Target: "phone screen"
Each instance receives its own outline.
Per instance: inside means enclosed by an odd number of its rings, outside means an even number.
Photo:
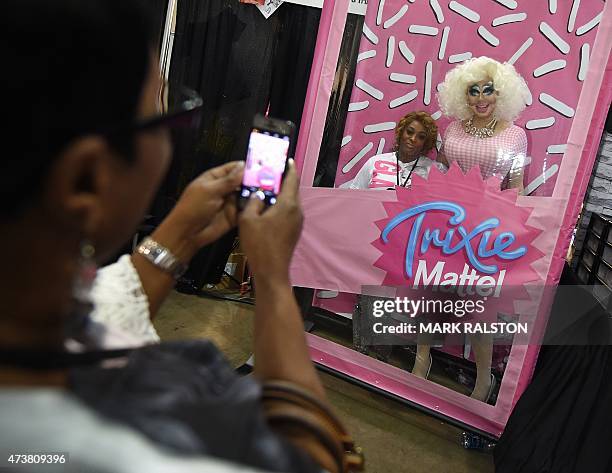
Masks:
[[[251,133],[249,142],[242,186],[240,196],[245,199],[249,198],[252,193],[259,193],[266,204],[273,206],[279,193],[288,155],[290,143],[290,137],[279,133],[254,128]]]

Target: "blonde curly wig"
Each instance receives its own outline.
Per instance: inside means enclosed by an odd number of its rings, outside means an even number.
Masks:
[[[462,120],[469,119],[473,114],[467,103],[467,90],[470,85],[485,80],[492,80],[495,88],[498,93],[494,114],[498,119],[509,122],[513,122],[525,108],[531,97],[528,87],[524,79],[516,70],[512,64],[502,63],[484,56],[467,60],[454,68],[447,73],[437,96],[442,111],[447,116]]]

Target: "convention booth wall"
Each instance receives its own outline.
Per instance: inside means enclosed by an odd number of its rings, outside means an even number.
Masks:
[[[434,116],[442,133],[449,122],[440,112],[435,93],[447,71],[466,58],[486,55],[501,62],[510,61],[527,81],[532,97],[517,124],[526,130],[529,141],[524,196],[512,189],[504,190],[482,178],[476,167],[465,174],[455,165],[445,174],[432,169],[428,181],[415,177],[410,188],[381,191],[315,187],[314,182],[330,98],[333,88],[350,1],[327,0],[323,6],[296,154],[301,176],[301,197],[306,222],[290,269],[293,285],[359,294],[368,286],[412,286],[418,264],[430,271],[442,262],[444,273],[460,273],[465,265],[481,274],[490,274],[502,288],[521,288],[511,308],[530,324],[531,334],[539,335],[546,326],[551,300],[544,288],[557,285],[593,164],[611,95],[609,54],[612,41],[612,7],[601,0],[547,1],[514,1],[370,0],[367,7],[354,83],[339,156],[335,186],[350,180],[371,155],[392,150],[393,132],[399,118],[412,110],[425,110]],[[447,418],[499,437],[517,400],[530,380],[538,355],[537,339],[512,345],[495,405],[486,404],[320,337],[307,334],[313,361]],[[469,249],[483,236],[476,230],[484,221],[489,223],[491,241],[502,235],[524,254],[509,260],[489,251],[480,261]],[[424,230],[446,235],[450,229],[456,230],[452,241],[464,249],[450,252],[434,245],[421,252],[414,245]]]

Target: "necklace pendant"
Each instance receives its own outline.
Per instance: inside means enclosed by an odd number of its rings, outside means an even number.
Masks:
[[[485,127],[479,128],[473,125],[473,119],[467,120],[464,125],[464,130],[466,133],[481,139],[488,138],[492,137],[497,123],[497,118],[493,118]]]

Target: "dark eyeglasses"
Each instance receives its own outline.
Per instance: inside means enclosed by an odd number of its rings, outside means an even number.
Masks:
[[[160,110],[162,113],[158,116],[136,122],[133,128],[136,132],[159,127],[178,128],[194,128],[198,127],[200,123],[203,101],[199,94],[193,90],[183,86],[178,88],[178,96],[172,101],[178,105],[168,108],[168,97],[169,89],[168,84],[164,84],[160,93]]]
[[[174,97],[173,101],[177,105],[173,107],[168,107],[168,95],[169,89],[167,83],[160,89],[159,100],[159,104],[160,114],[153,117],[139,120],[135,122],[120,124],[106,131],[107,134],[118,134],[131,133],[149,130],[160,127],[173,128],[196,128],[200,126],[203,103],[202,98],[193,90],[183,86],[178,88],[178,96]]]

